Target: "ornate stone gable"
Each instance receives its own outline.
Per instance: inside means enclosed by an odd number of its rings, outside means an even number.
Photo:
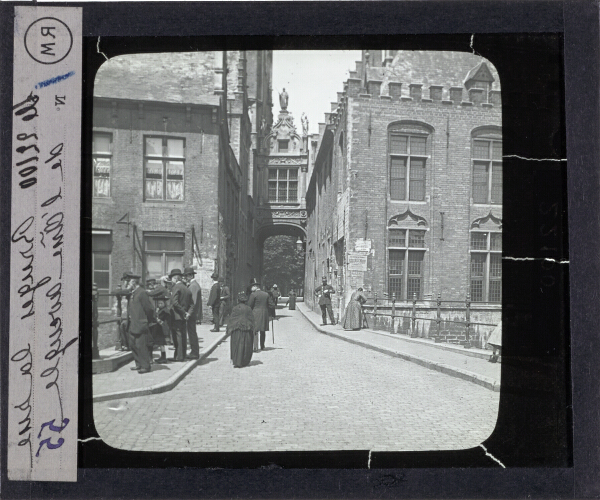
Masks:
[[[269,134],[264,139],[263,148],[271,154],[299,155],[304,153],[303,142],[301,137],[297,131],[292,114],[286,110],[282,110],[279,114],[277,121],[273,126]],[[280,148],[283,142],[287,146],[283,152]]]

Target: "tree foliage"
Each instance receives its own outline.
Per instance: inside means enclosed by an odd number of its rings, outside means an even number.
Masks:
[[[279,289],[283,295],[287,295],[290,289],[294,289],[298,293],[304,286],[304,258],[303,253],[298,251],[296,247],[296,238],[290,236],[280,235],[268,238],[264,243],[263,260],[263,275],[264,285],[269,289],[273,284],[277,284]]]

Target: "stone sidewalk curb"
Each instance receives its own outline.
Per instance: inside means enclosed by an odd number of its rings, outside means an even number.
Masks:
[[[432,361],[415,355],[366,342],[356,339],[352,339],[333,331],[329,331],[322,328],[314,321],[310,318],[304,308],[299,307],[297,308],[306,319],[320,332],[335,338],[388,355],[400,358],[417,364],[426,368],[435,370],[450,376],[471,382],[496,392],[500,392],[500,382],[494,379],[455,367],[441,363]],[[438,347],[431,345],[432,348]]]
[[[136,397],[166,392],[172,389],[205,358],[214,351],[219,344],[227,337],[227,333],[223,332],[216,340],[200,352],[200,356],[198,360],[191,360],[185,364],[167,380],[154,385],[147,387],[94,395],[93,400],[94,403],[118,399]]]
[[[404,342],[415,343],[438,349],[457,353],[465,356],[478,358],[487,360],[491,355],[491,351],[478,348],[465,348],[459,345],[442,343],[435,343],[428,339],[408,337],[404,335],[394,334],[384,331],[375,330],[367,328],[368,331],[375,334],[385,336],[399,340]]]
[[[133,358],[133,353],[130,351],[115,351],[111,347],[112,352],[110,354],[106,354],[105,353],[110,350],[104,350],[99,354],[105,354],[103,359],[92,359],[92,374],[97,374],[114,372],[123,365],[129,363]]]

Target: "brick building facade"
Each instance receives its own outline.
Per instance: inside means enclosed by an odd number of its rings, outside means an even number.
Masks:
[[[272,123],[270,100],[272,54],[268,51],[257,52],[231,51],[158,54],[141,54],[112,58],[99,69],[94,87],[93,150],[92,256],[93,278],[101,293],[116,289],[125,270],[140,273],[144,280],[163,276],[176,267],[194,266],[203,289],[211,286],[210,274],[216,269],[233,290],[241,289],[258,270],[258,255],[253,226],[253,181],[257,174],[254,164],[254,149],[261,122]],[[99,306],[110,307],[110,299],[100,298]]]
[[[321,135],[307,194],[306,300],[313,303],[314,289],[325,275],[338,292],[335,308],[340,316],[352,292],[362,285],[373,296],[395,298],[399,308],[410,308],[414,298],[424,314],[430,309],[431,299],[465,302],[468,293],[472,304],[472,320],[490,324],[499,322],[501,304],[502,145],[500,81],[494,66],[484,59],[469,53],[420,51],[363,51],[363,55],[348,79],[321,128]],[[427,335],[430,323],[426,322],[421,333]],[[452,317],[452,308],[449,304],[445,315]]]

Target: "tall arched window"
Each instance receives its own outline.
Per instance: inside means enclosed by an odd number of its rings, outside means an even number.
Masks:
[[[424,201],[426,193],[426,178],[427,166],[430,160],[430,141],[431,129],[428,125],[410,122],[401,122],[390,125],[388,133],[389,169],[389,195],[392,200]]]
[[[408,210],[402,214],[398,214],[388,221],[388,237],[387,241],[388,257],[388,295],[395,295],[396,300],[405,300],[422,299],[423,293],[425,256],[427,249],[426,245],[427,223],[423,217],[417,216]]]
[[[472,135],[472,158],[473,170],[472,193],[473,203],[480,204],[502,204],[502,198],[503,184],[502,179],[503,175],[502,158],[502,135],[500,127],[486,127],[474,131]]]
[[[470,234],[470,249],[471,259],[470,274],[471,284],[470,288],[471,300],[474,302],[493,302],[497,303],[501,302],[502,292],[502,232],[472,230]]]

